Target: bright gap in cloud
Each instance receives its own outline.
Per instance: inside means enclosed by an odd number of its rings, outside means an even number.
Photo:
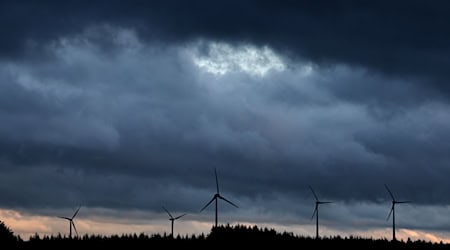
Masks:
[[[206,52],[200,52],[200,46],[197,47],[192,54],[192,59],[195,65],[209,73],[217,75],[224,75],[230,72],[243,72],[253,76],[263,77],[271,71],[281,72],[286,69],[285,63],[283,62],[282,58],[269,48],[265,46],[260,48],[250,45],[234,46],[224,43],[211,42],[206,47]]]

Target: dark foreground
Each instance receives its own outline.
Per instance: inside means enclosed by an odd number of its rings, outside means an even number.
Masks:
[[[291,233],[279,233],[272,229],[262,229],[255,227],[238,226],[222,226],[212,229],[211,233],[207,235],[176,236],[174,240],[168,235],[152,235],[138,234],[115,236],[86,235],[70,239],[59,235],[41,237],[37,235],[33,237],[28,241],[23,241],[16,237],[15,240],[4,241],[0,237],[0,249],[116,249],[160,249],[160,247],[181,247],[187,249],[192,249],[191,247],[197,247],[207,246],[210,250],[212,246],[221,249],[228,247],[239,248],[248,246],[265,248],[272,248],[321,249],[450,249],[450,245],[446,244],[420,241],[393,242],[386,239],[371,239],[354,237],[346,238],[337,237],[325,238],[318,240],[308,237],[296,236]]]

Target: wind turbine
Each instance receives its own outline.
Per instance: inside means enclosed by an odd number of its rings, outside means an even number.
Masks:
[[[215,173],[216,183],[216,189],[217,191],[212,198],[200,211],[201,212],[206,208],[214,201],[215,201],[215,227],[217,227],[218,223],[218,199],[224,200],[233,206],[237,208],[239,207],[233,203],[222,196],[220,195],[219,190],[219,185],[218,180],[217,173],[216,169],[214,169]]]
[[[395,232],[395,205],[398,204],[406,203],[410,203],[412,201],[399,201],[395,200],[395,199],[392,193],[386,184],[385,183],[385,187],[387,190],[392,199],[392,206],[389,214],[387,218],[388,221],[392,213],[393,229],[393,241],[396,241]]]
[[[187,214],[183,214],[174,218],[168,210],[163,206],[162,208],[166,211],[169,216],[169,220],[171,221],[171,235],[173,239],[174,236],[173,231],[174,225],[174,221],[186,215]]]
[[[67,217],[65,217],[57,216],[60,218],[65,219],[69,221],[69,238],[72,238],[72,225],[74,229],[78,237],[78,235],[77,230],[75,225],[74,221],[73,221],[76,216],[78,213],[81,207],[81,205],[76,211],[74,214],[71,218]]]
[[[316,200],[315,205],[315,209],[311,218],[311,221],[314,217],[315,214],[316,216],[316,239],[319,239],[319,205],[322,204],[326,204],[331,203],[333,202],[325,201],[320,201],[314,191],[312,187],[310,185],[309,187],[313,194]]]

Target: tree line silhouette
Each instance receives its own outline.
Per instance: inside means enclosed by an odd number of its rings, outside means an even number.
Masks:
[[[273,229],[242,225],[225,225],[213,226],[209,234],[191,235],[179,235],[173,238],[168,234],[156,234],[148,235],[143,233],[137,234],[127,234],[106,236],[102,235],[86,235],[69,238],[60,234],[40,236],[36,234],[30,237],[28,241],[22,240],[19,236],[15,236],[11,229],[7,227],[4,223],[0,221],[0,249],[79,249],[83,247],[97,249],[102,248],[115,249],[119,248],[144,249],[160,246],[176,246],[185,248],[201,246],[203,245],[208,246],[215,242],[220,242],[221,246],[230,246],[237,247],[246,245],[236,245],[239,244],[251,244],[252,247],[259,246],[266,247],[271,243],[283,244],[274,246],[292,246],[305,248],[332,249],[450,249],[450,245],[442,243],[434,243],[421,240],[413,241],[409,239],[406,241],[392,241],[385,238],[379,239],[356,237],[351,236],[347,237],[336,236],[332,237],[323,237],[319,239],[307,236],[301,236],[295,235],[291,232],[278,232]]]

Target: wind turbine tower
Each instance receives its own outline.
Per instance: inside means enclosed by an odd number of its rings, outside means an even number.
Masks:
[[[322,204],[326,204],[331,203],[333,202],[325,201],[320,201],[318,198],[318,197],[311,186],[309,186],[309,187],[313,194],[316,200],[315,204],[315,208],[313,214],[311,218],[312,219],[313,219],[315,214],[316,218],[316,239],[319,239],[319,205]]]
[[[81,205],[76,211],[72,217],[71,218],[67,217],[65,217],[57,216],[60,218],[65,219],[69,221],[69,237],[71,240],[72,236],[72,227],[73,227],[78,237],[78,235],[77,231],[74,221],[74,219],[78,213],[81,207]]]
[[[392,224],[393,230],[393,241],[396,241],[395,230],[395,205],[398,204],[406,203],[410,203],[412,201],[397,201],[394,197],[392,193],[386,184],[385,183],[385,187],[387,190],[392,199],[392,204],[390,212],[387,218],[388,221],[392,213],[392,218],[393,226]]]
[[[174,221],[186,215],[187,214],[183,214],[179,216],[175,217],[173,217],[169,211],[164,207],[162,207],[166,212],[169,216],[169,220],[171,221],[171,237],[174,238],[174,232],[173,234],[174,225]]]
[[[215,227],[219,226],[218,225],[218,199],[224,200],[225,201],[235,207],[238,208],[238,206],[221,195],[220,196],[219,187],[218,178],[216,169],[214,169],[215,173],[216,183],[216,192],[212,198],[200,211],[201,212],[206,208],[214,201],[215,201]]]

